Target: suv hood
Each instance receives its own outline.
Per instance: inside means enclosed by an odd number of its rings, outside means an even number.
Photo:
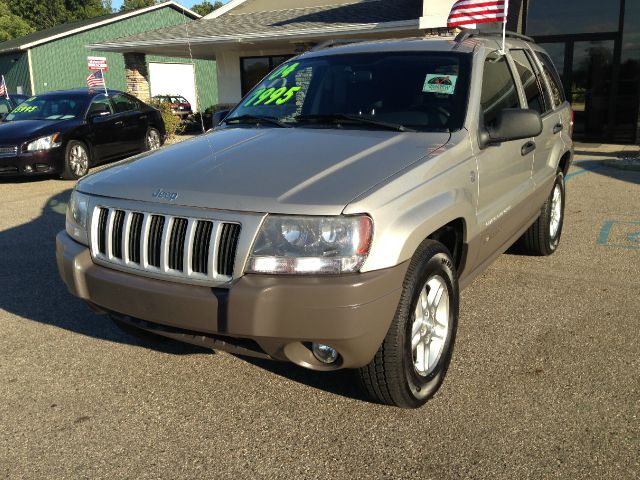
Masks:
[[[78,190],[89,194],[148,202],[160,202],[186,206],[241,211],[319,215],[339,215],[350,201],[404,168],[424,158],[449,140],[450,133],[399,133],[386,131],[297,128],[228,128],[215,131],[197,138],[129,159],[87,177],[79,182]]]

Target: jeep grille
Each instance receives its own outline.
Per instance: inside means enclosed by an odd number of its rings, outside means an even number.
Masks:
[[[98,260],[128,270],[145,272],[160,278],[168,277],[223,282],[232,280],[237,247],[241,229],[239,224],[226,222],[140,212],[99,206],[95,208],[93,215],[91,241],[91,249],[93,257]]]

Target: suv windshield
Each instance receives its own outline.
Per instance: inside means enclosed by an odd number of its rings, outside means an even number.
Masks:
[[[38,96],[27,99],[8,114],[5,121],[36,120],[66,120],[76,118],[82,115],[85,109],[88,99],[87,95],[71,95],[67,96]]]
[[[428,52],[378,52],[374,53],[345,54],[296,59],[281,65],[252,90],[225,120],[227,124],[258,122],[264,118],[264,125],[274,125],[273,119],[287,126],[336,126],[363,129],[394,128],[399,130],[452,131],[462,127],[466,110],[470,61],[469,54]]]

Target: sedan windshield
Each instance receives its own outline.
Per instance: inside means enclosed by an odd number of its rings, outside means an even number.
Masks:
[[[12,110],[7,116],[5,121],[38,120],[67,120],[77,118],[83,114],[88,101],[88,95],[77,95],[61,96],[58,95],[54,96],[37,96],[29,98]]]
[[[306,59],[295,59],[280,66],[255,87],[224,121],[231,126],[245,123],[273,126],[277,123],[295,127],[374,129],[390,129],[400,131],[454,131],[462,127],[466,110],[470,56],[465,54],[428,52],[378,52],[374,53],[333,55]]]

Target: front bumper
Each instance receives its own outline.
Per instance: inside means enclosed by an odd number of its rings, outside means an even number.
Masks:
[[[229,289],[214,289],[209,287],[180,284],[121,272],[94,264],[88,248],[75,242],[63,231],[58,234],[56,241],[56,254],[59,271],[70,292],[96,307],[140,328],[163,335],[232,352],[290,361],[305,367],[320,370],[361,367],[369,363],[381,344],[393,319],[399,300],[407,263],[389,269],[353,275],[303,277],[259,275],[246,275],[236,280]],[[340,360],[329,367],[318,361],[311,352],[309,342],[329,344],[340,353]]]
[[[58,147],[50,150],[31,152],[20,152],[17,156],[0,157],[0,175],[31,175],[61,173],[64,159],[64,148]]]

